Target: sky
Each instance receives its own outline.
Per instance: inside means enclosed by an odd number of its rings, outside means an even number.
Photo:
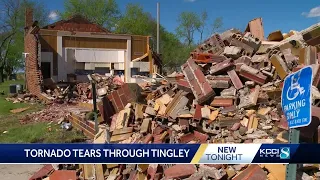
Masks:
[[[312,25],[320,22],[320,0],[241,0],[191,0],[117,0],[120,10],[124,13],[127,3],[137,3],[141,4],[146,12],[150,12],[154,18],[156,18],[157,6],[158,1],[160,4],[160,24],[170,32],[174,32],[177,26],[177,18],[179,14],[184,11],[191,11],[200,13],[205,10],[208,14],[208,24],[212,24],[215,18],[219,17],[223,17],[223,29],[237,28],[243,31],[250,20],[258,17],[262,17],[265,34],[266,38],[269,33],[277,30],[281,30],[284,33],[294,30],[300,31],[307,28]],[[49,16],[53,22],[58,16],[56,12],[64,10],[64,0],[42,0],[47,7],[51,12]],[[210,35],[208,30],[205,35]]]

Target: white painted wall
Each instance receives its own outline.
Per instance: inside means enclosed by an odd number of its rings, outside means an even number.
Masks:
[[[127,49],[125,63],[124,62],[125,66],[125,70],[126,68],[125,75],[125,82],[130,83],[131,81],[131,67],[130,69],[131,61],[131,39],[128,39],[127,42]]]
[[[57,54],[58,58],[57,56],[58,72],[58,81],[65,80],[67,80],[67,77],[65,72],[64,71],[64,67],[66,66],[64,58],[64,55],[65,53],[62,47],[62,36],[57,36]]]
[[[149,72],[150,70],[150,62],[131,62],[130,65],[131,68],[138,68],[140,72]]]
[[[75,49],[75,58],[77,62],[85,62],[104,63],[123,63],[125,58],[125,50],[120,50],[106,49],[100,50],[102,49]]]

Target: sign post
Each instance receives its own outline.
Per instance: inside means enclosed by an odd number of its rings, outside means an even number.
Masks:
[[[300,130],[296,129],[297,128],[307,126],[311,123],[311,113],[312,101],[311,97],[312,77],[312,66],[308,66],[303,68],[296,72],[289,75],[285,78],[283,88],[281,101],[282,109],[286,118],[288,122],[288,125],[290,129],[289,134],[289,144],[295,144],[299,143]],[[287,172],[286,179],[289,180],[296,179],[297,165],[295,164],[288,164],[287,167]]]

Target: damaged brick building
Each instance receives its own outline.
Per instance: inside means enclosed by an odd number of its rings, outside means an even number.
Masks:
[[[160,72],[161,68],[161,62],[158,55],[151,50],[149,36],[145,36],[121,34],[115,34],[100,26],[89,21],[80,15],[76,15],[67,20],[61,20],[52,24],[39,28],[36,21],[33,20],[33,13],[32,9],[26,9],[25,24],[26,22],[24,48],[25,46],[26,84],[27,88],[31,93],[41,97],[42,87],[42,83],[48,79],[52,82],[67,82],[74,80],[81,82],[88,81],[86,74],[98,73],[102,74],[107,73],[118,75],[126,82],[140,82],[139,76],[149,77],[154,73]]]

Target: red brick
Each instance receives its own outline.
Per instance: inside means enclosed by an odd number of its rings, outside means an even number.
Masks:
[[[160,126],[157,126],[153,131],[154,136],[155,135],[158,135],[162,133],[163,131],[164,133],[164,129]]]
[[[136,180],[137,178],[137,171],[135,170],[136,171],[131,171],[130,175],[128,179],[131,180]]]
[[[237,74],[234,70],[229,71],[227,72],[233,84],[236,89],[240,89],[244,87],[243,84]]]
[[[206,166],[213,167],[219,170],[220,169],[224,167],[224,164],[205,164]]]
[[[50,176],[50,180],[77,180],[76,173],[76,171],[74,170],[57,170],[59,171],[54,171]]]
[[[46,165],[44,166],[38,171],[30,178],[29,179],[29,180],[33,180],[40,179],[47,176],[50,172],[54,171],[54,169],[52,165]]]
[[[175,165],[169,168],[164,171],[165,177],[169,179],[170,178],[184,178],[189,176],[195,173],[196,171],[196,169],[194,165],[190,164],[177,164],[179,165]]]
[[[263,85],[265,82],[267,78],[267,77],[260,73],[256,74],[254,74],[244,71],[240,70],[240,76],[241,76],[252,81],[256,82],[258,84]]]
[[[209,98],[214,95],[214,92],[210,85],[206,80],[206,79],[199,66],[191,59],[189,59],[186,63],[181,66],[183,72],[189,84],[198,103],[200,103],[200,104],[205,101]]]
[[[212,74],[216,74],[227,70],[231,68],[233,65],[232,61],[229,59],[230,60],[226,60],[211,67],[210,69],[210,73]]]
[[[192,52],[191,55],[195,62],[202,63],[218,63],[223,61],[227,59],[225,56],[215,55],[211,53],[202,53]]]
[[[205,40],[203,44],[199,45],[201,46],[197,48],[196,51],[206,52],[211,53],[215,55],[219,55],[223,52],[225,45],[221,38],[219,34],[214,34],[214,35],[209,38],[210,39]]]
[[[186,134],[180,137],[180,143],[184,143],[182,144],[187,143],[195,139],[195,135],[192,133],[188,133],[190,134]]]
[[[217,76],[212,76],[207,78],[210,80],[217,80],[226,81],[230,82],[230,77],[227,75],[219,75]]]
[[[147,170],[148,176],[149,174],[149,179],[151,180],[155,178],[155,174],[157,173],[158,169],[158,164],[150,164]]]
[[[153,136],[151,134],[147,134],[149,135],[146,135],[143,141],[144,144],[147,144],[152,141]]]
[[[27,53],[25,60],[26,68],[26,80],[27,78],[26,84],[27,88],[30,92],[31,93],[42,99],[43,97],[41,94],[41,83],[43,78],[42,77],[40,68],[38,62],[38,43],[39,43],[36,37],[36,35],[31,33],[32,28],[30,26],[27,30],[24,40],[24,52]]]
[[[202,119],[201,110],[201,109],[203,106],[197,104],[195,110],[194,117],[192,117],[196,120],[200,121]]]
[[[213,101],[212,101],[210,105],[216,107],[228,107],[233,105],[234,101],[234,99],[232,98],[219,97],[215,97]]]
[[[193,93],[192,92],[192,91],[188,82],[189,81],[184,80],[186,79],[182,79],[177,81],[178,88],[187,92]]]
[[[240,174],[233,178],[233,180],[263,180],[267,179],[267,175],[260,166],[255,164],[256,165],[251,165],[243,171]]]
[[[181,126],[182,130],[190,131],[189,130],[189,125],[190,127],[189,122],[189,120],[185,119],[179,119],[179,125]]]
[[[204,134],[197,131],[194,131],[194,137],[200,141],[200,143],[207,143],[207,139],[210,137],[206,134]]]
[[[282,129],[288,130],[289,128],[288,127],[288,123],[285,117],[286,116],[282,116],[280,119],[280,122],[278,122],[278,127]]]

